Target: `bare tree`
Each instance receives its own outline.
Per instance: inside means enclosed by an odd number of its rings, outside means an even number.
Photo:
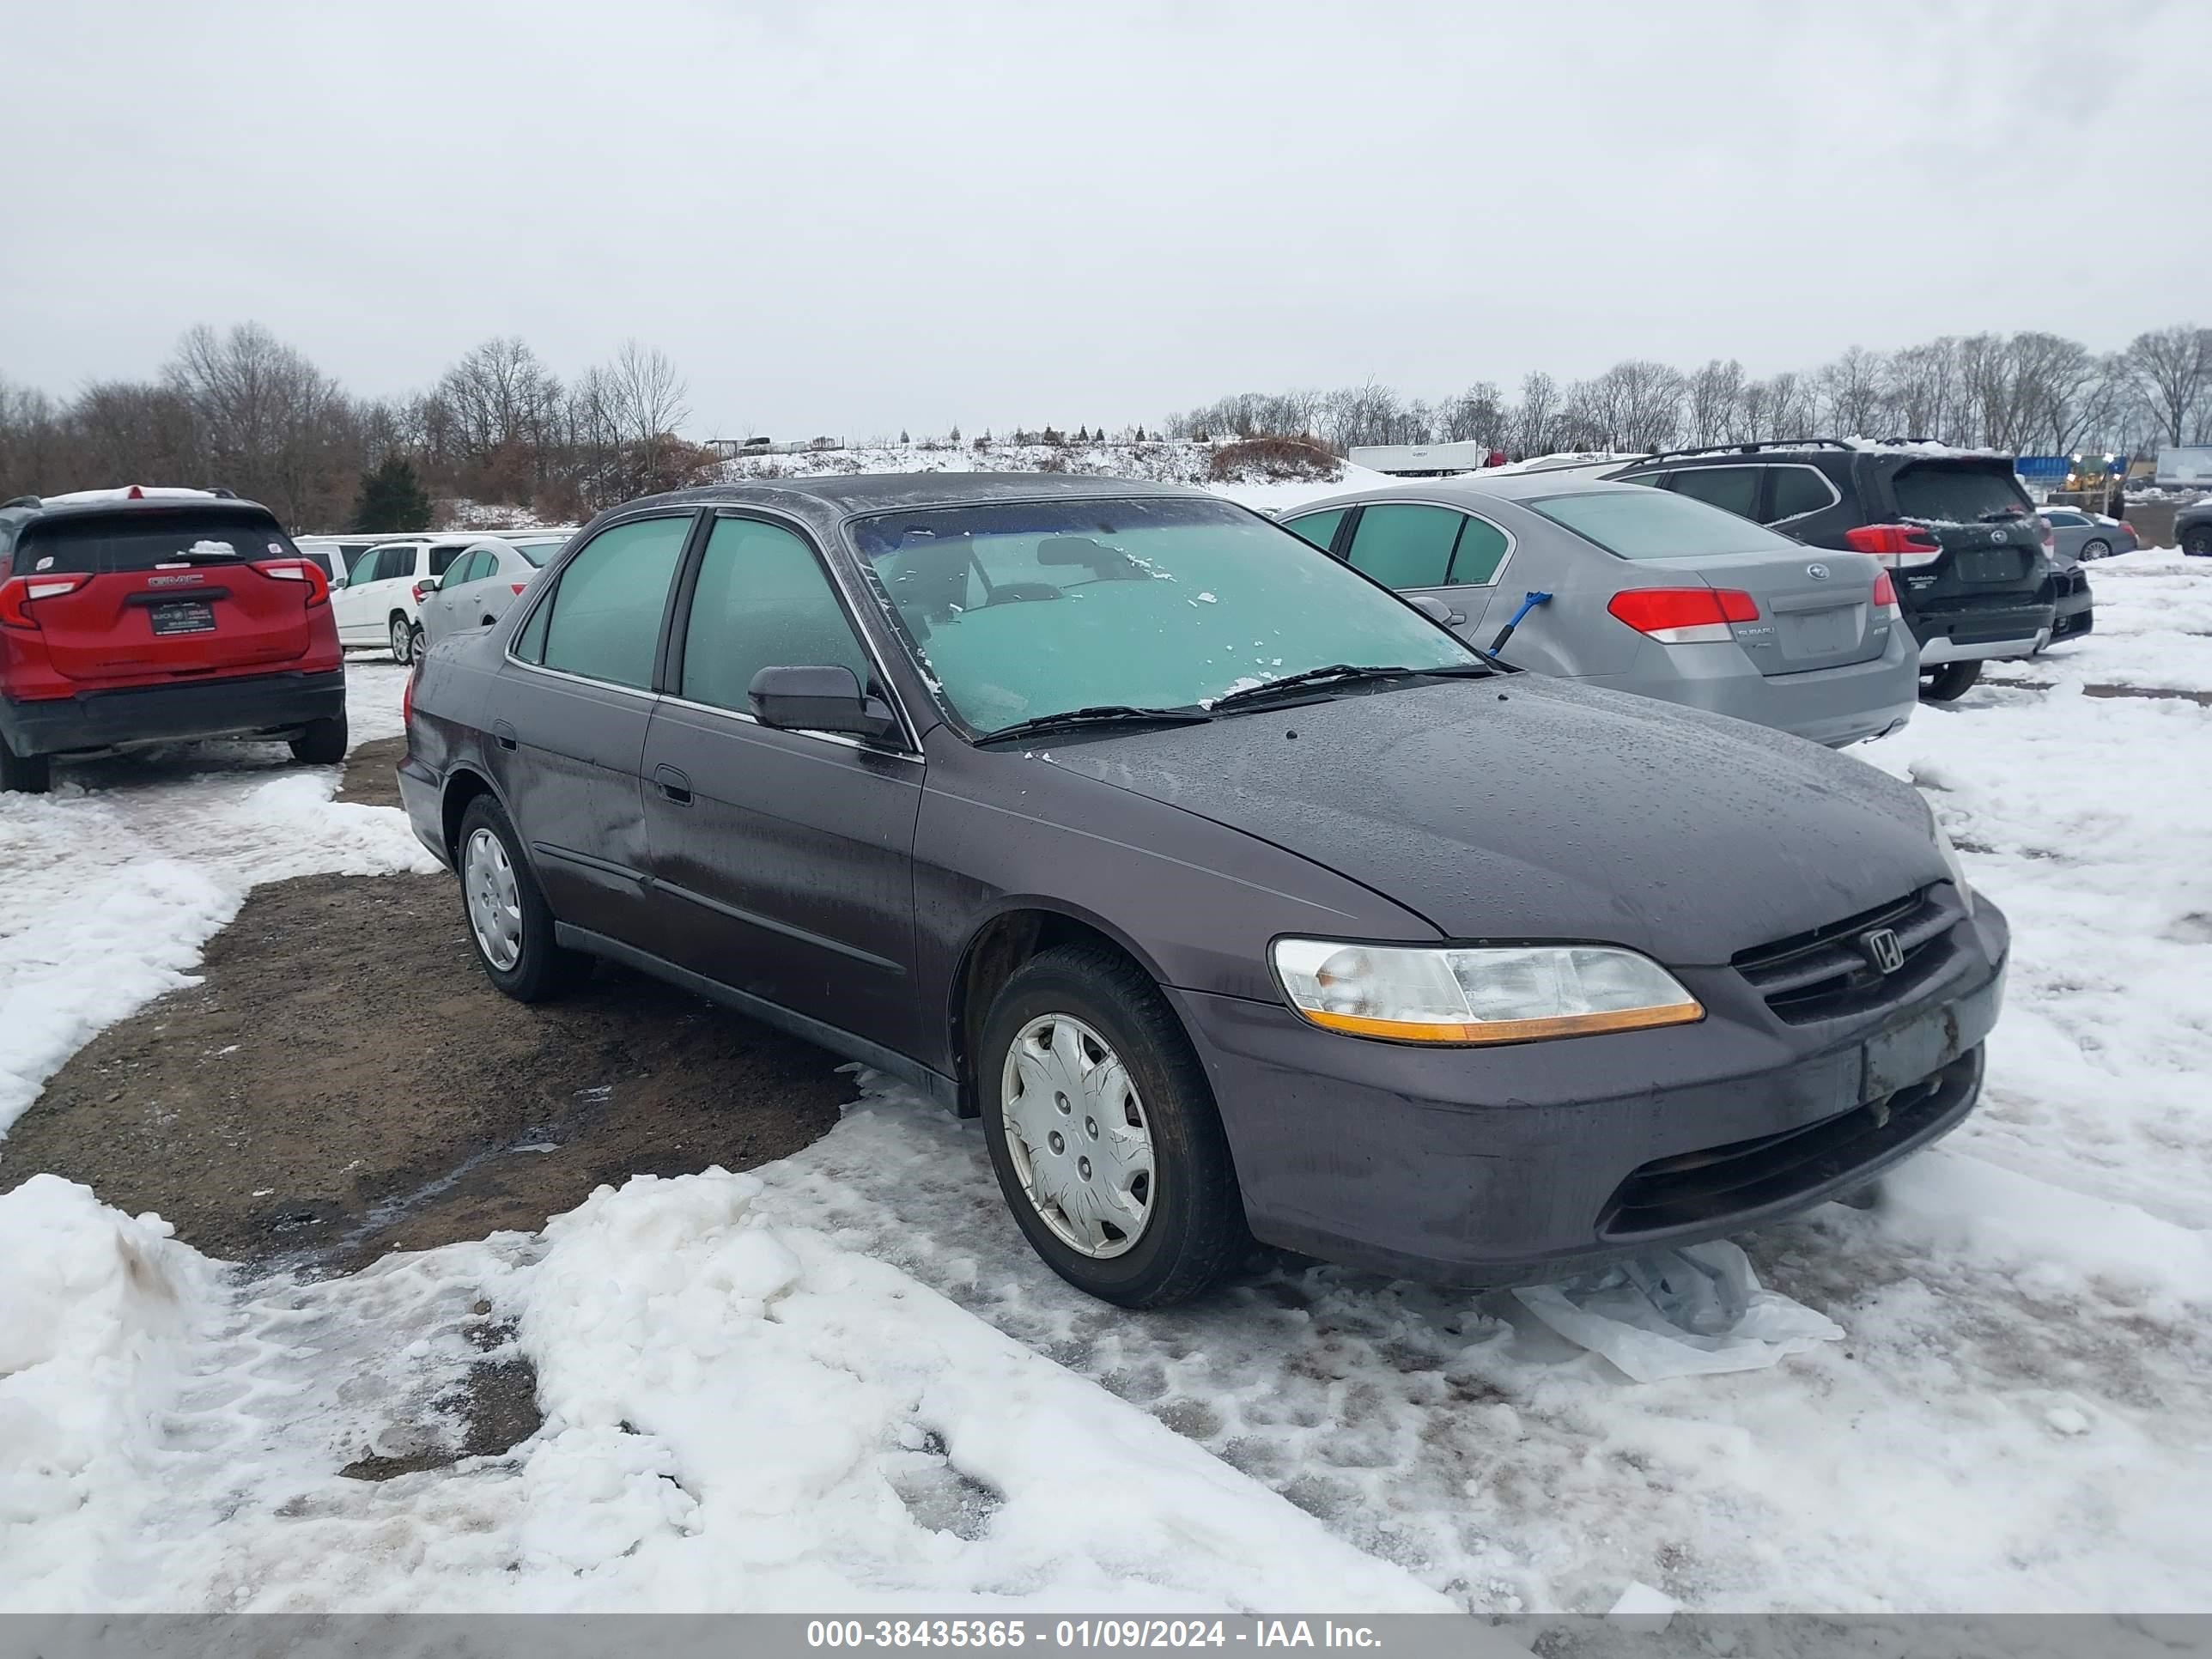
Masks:
[[[348,470],[340,451],[345,434],[346,404],[336,382],[258,324],[246,323],[221,333],[204,325],[187,331],[164,373],[165,386],[191,408],[193,427],[191,460],[198,462],[204,482],[222,482],[270,505],[288,524],[301,525],[321,508],[336,471]]]
[[[1689,441],[1694,445],[1707,446],[1734,441],[1741,419],[1745,374],[1739,361],[1712,359],[1690,376],[1687,384],[1687,420]]]
[[[1540,371],[1531,371],[1523,376],[1518,404],[1511,424],[1512,448],[1523,459],[1551,452],[1555,447],[1556,427],[1561,411],[1562,396],[1553,378]]]
[[[1882,412],[1887,365],[1882,356],[1854,344],[1815,374],[1815,387],[1823,424],[1838,434],[1871,436]]]
[[[1954,435],[1960,398],[1957,340],[1948,336],[1893,353],[1888,362],[1885,402],[1895,429],[1887,435],[1921,438],[1947,438]]]
[[[2208,415],[2208,392],[2212,391],[2212,331],[2191,324],[2175,325],[2140,334],[2127,348],[2124,357],[2142,403],[2156,420],[2158,435],[2173,445],[2184,444],[2190,435],[2203,435]]]
[[[620,435],[626,441],[647,447],[670,436],[690,416],[687,385],[664,353],[657,349],[645,347],[634,338],[624,343],[607,375],[614,416]]]
[[[1508,429],[1507,415],[1497,385],[1487,380],[1476,383],[1445,404],[1437,422],[1438,437],[1446,441],[1478,443],[1492,449],[1504,447]]]

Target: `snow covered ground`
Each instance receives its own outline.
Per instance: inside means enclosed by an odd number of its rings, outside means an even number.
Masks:
[[[1836,1320],[1846,1335],[1765,1370],[1638,1385],[1543,1328],[1513,1297],[1442,1292],[1322,1267],[1285,1267],[1197,1309],[1138,1316],[1085,1300],[1042,1268],[1004,1213],[978,1132],[880,1085],[814,1148],[750,1175],[638,1181],[530,1234],[389,1260],[349,1279],[247,1281],[52,1179],[0,1198],[0,1608],[1109,1606],[1602,1610],[1639,1580],[1699,1609],[2212,1609],[2212,710],[2194,701],[2093,695],[2088,687],[2212,688],[2212,565],[2142,553],[2094,565],[2098,631],[1855,753],[1921,786],[2015,930],[2009,996],[1983,1107],[1955,1137],[1899,1172],[1875,1211],[1832,1207],[1745,1241],[1764,1280]],[[0,1115],[13,1115],[76,1042],[180,977],[251,881],[308,871],[416,867],[396,813],[331,805],[329,779],[243,750],[216,769],[122,762],[44,801],[0,801],[12,903],[0,927]],[[434,1405],[505,1353],[535,1364],[547,1425],[513,1454],[368,1485],[335,1474],[365,1446],[399,1457],[452,1431]],[[397,671],[356,664],[356,737],[396,729]]]

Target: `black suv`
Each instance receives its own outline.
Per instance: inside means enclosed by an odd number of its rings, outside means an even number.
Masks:
[[[2087,618],[2087,577],[2077,570],[2061,579],[2049,559],[2050,535],[2004,457],[1952,452],[1920,441],[1874,444],[1821,438],[1736,445],[1657,453],[1611,477],[1675,490],[1754,520],[1814,546],[1871,553],[1891,568],[1905,617],[1920,644],[1923,698],[1948,702],[1974,684],[1984,659],[2032,656],[2054,637],[2054,609],[2084,591],[2075,608]]]

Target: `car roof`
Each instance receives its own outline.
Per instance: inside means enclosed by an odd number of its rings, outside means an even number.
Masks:
[[[1280,510],[1285,521],[1312,513],[1363,504],[1380,505],[1394,501],[1456,506],[1477,512],[1501,501],[1518,504],[1567,495],[1637,493],[1648,495],[1651,486],[1639,483],[1621,483],[1552,471],[1490,477],[1481,473],[1398,482],[1313,500]]]
[[[745,503],[814,509],[813,517],[826,513],[845,517],[902,509],[1029,500],[1158,497],[1221,500],[1208,492],[1191,487],[1094,475],[1036,472],[947,472],[837,474],[694,487],[626,502],[609,512],[626,514],[643,507]]]
[[[75,491],[43,498],[33,495],[19,496],[0,505],[0,532],[9,532],[31,522],[201,509],[227,514],[244,510],[275,516],[264,504],[234,495],[194,489],[149,488],[140,496],[131,496],[125,489]]]

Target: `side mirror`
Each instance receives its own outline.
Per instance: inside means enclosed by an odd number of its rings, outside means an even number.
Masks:
[[[1420,594],[1409,597],[1409,603],[1440,625],[1453,627],[1464,623],[1467,619],[1465,613],[1450,606],[1444,601],[1431,594]]]
[[[892,736],[898,729],[895,714],[883,700],[866,695],[853,670],[841,665],[771,666],[759,669],[750,684],[749,696],[754,714],[763,724],[774,728],[843,733],[874,739]]]

